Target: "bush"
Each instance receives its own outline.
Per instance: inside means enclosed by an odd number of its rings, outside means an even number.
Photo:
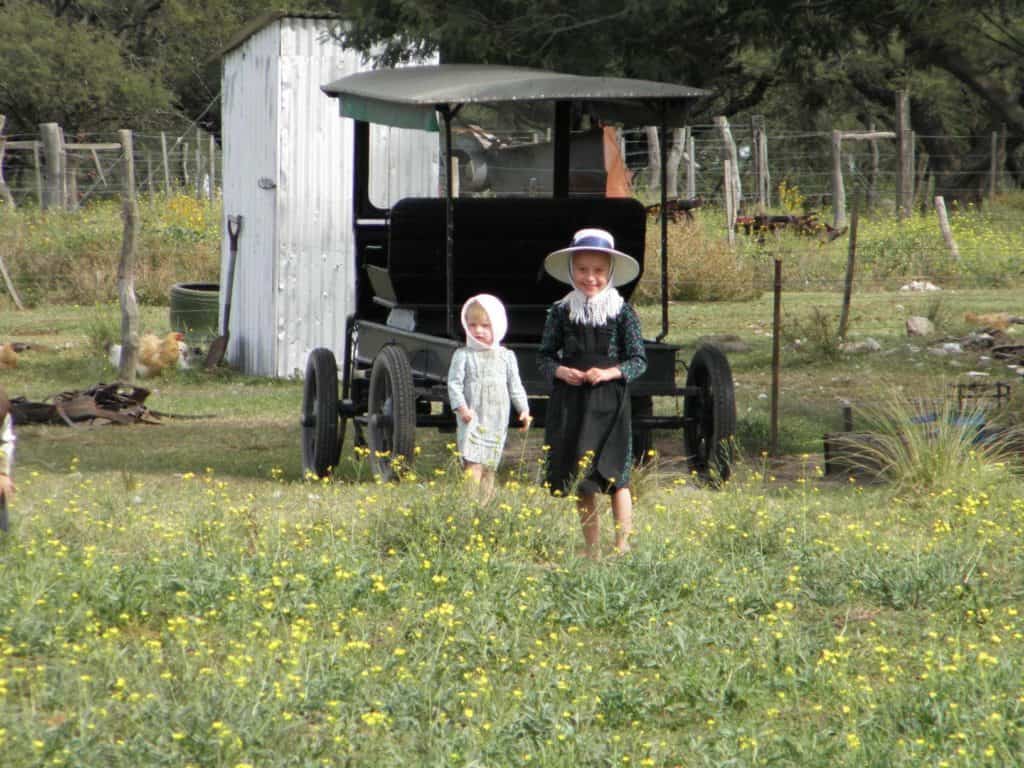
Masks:
[[[755,285],[754,262],[721,238],[709,236],[705,231],[703,218],[697,217],[693,222],[670,223],[668,230],[668,269],[669,299],[680,301],[703,301],[748,300],[758,298],[762,292]],[[657,301],[661,296],[660,225],[657,219],[651,219],[647,229],[644,274],[634,293],[635,300],[642,303]]]

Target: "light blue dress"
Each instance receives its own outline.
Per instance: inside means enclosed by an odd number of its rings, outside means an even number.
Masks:
[[[465,404],[475,412],[475,418],[466,424],[456,413],[456,444],[462,460],[495,468],[499,465],[507,436],[510,410],[510,405],[514,406],[518,415],[528,411],[527,395],[521,381],[515,354],[504,347],[482,350],[460,347],[453,355],[447,378],[449,402],[453,411]]]

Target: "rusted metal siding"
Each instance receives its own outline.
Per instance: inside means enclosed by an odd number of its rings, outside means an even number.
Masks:
[[[228,360],[248,374],[286,377],[303,374],[308,351],[319,346],[329,347],[341,359],[346,319],[354,305],[354,252],[351,199],[353,122],[339,117],[337,100],[323,95],[320,85],[367,67],[353,54],[326,37],[333,20],[312,18],[286,17],[274,20],[232,49],[224,61],[224,213],[245,216],[236,271]],[[371,167],[375,185],[403,194],[437,194],[437,136],[404,131],[392,136],[390,131],[373,143]],[[221,273],[226,275],[228,244],[225,237]]]

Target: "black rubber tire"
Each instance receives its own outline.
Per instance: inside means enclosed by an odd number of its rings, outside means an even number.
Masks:
[[[411,367],[404,351],[396,346],[390,345],[382,348],[374,360],[370,376],[367,417],[366,434],[370,465],[374,475],[387,482],[397,479],[396,462],[400,457],[402,467],[410,467],[413,459],[416,427],[415,396]]]
[[[724,353],[717,346],[705,345],[697,349],[689,365],[686,386],[699,388],[700,393],[684,397],[684,416],[687,420],[684,429],[685,449],[690,470],[707,479],[724,481],[730,477],[734,454],[734,438],[736,426],[736,413],[734,384],[730,366]]]
[[[648,452],[654,447],[653,430],[648,429],[638,430],[634,427],[632,431],[632,458],[634,466],[644,466],[649,460]],[[649,396],[632,397],[631,404],[631,415],[636,416],[653,416],[653,398]]]
[[[189,344],[205,345],[222,333],[219,327],[220,288],[218,283],[179,283],[171,286],[169,293],[169,321],[171,330],[183,332]]]
[[[324,348],[315,348],[308,357],[304,382],[301,422],[302,460],[304,477],[311,474],[318,478],[329,477],[338,463],[344,434],[344,422],[340,417],[338,394],[338,374],[335,356],[331,350]]]

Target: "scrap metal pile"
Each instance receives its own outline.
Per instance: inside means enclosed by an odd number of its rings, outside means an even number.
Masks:
[[[144,404],[151,391],[141,387],[122,385],[119,381],[108,384],[99,383],[87,389],[62,392],[43,402],[32,402],[23,397],[10,398],[10,407],[16,424],[61,424],[72,426],[81,423],[93,423],[98,420],[114,424],[131,424],[135,423],[162,424],[158,414],[152,411]]]

